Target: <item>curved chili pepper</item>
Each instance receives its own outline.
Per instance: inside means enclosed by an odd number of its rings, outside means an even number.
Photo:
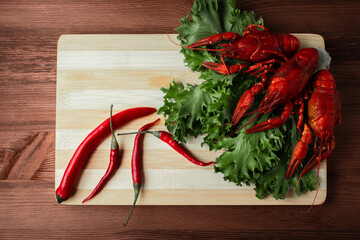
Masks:
[[[135,137],[132,157],[131,164],[131,169],[133,182],[134,194],[134,201],[126,222],[124,223],[124,227],[126,226],[130,218],[139,195],[142,181],[142,149],[144,134],[137,134]],[[149,123],[145,125],[139,129],[139,132],[144,131],[145,131],[151,127],[157,122],[160,120],[159,118],[153,122]]]
[[[105,174],[101,179],[98,184],[89,196],[82,201],[82,203],[86,202],[87,201],[99,193],[115,173],[120,163],[120,152],[119,145],[116,139],[113,128],[112,123],[112,111],[113,105],[111,105],[110,110],[110,126],[112,138],[111,137],[111,142],[110,161],[108,167]]]
[[[197,165],[202,166],[207,166],[215,163],[213,161],[206,163],[199,160],[192,156],[189,151],[182,146],[173,139],[171,134],[165,131],[138,131],[140,132],[123,133],[117,134],[120,135],[134,134],[145,133],[149,133],[153,135],[161,140],[166,143],[175,150],[182,155],[191,162]]]
[[[65,171],[62,179],[59,186],[56,191],[56,198],[59,204],[60,203],[66,200],[70,197],[72,193],[77,179],[79,175],[81,170],[89,158],[91,154],[104,139],[111,133],[109,125],[110,125],[110,120],[109,118],[103,122],[88,135],[77,148],[68,165]],[[133,120],[156,112],[156,108],[144,107],[137,107],[124,110],[118,113],[113,116],[113,128],[116,129],[121,126]]]

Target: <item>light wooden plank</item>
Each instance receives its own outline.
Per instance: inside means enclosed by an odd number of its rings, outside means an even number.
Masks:
[[[96,89],[88,90],[84,89],[82,90],[74,90],[64,91],[57,96],[58,101],[57,106],[58,109],[75,110],[100,110],[107,109],[113,103],[117,103],[117,108],[122,109],[143,106],[159,108],[162,104],[163,94],[160,89],[156,90],[150,90],[142,89],[132,90],[128,89],[120,90],[110,90],[112,89],[104,90],[94,90]]]
[[[295,36],[300,40],[300,48],[312,47],[316,47],[325,49],[325,43],[324,39],[321,35],[315,34],[309,34],[303,33],[305,34],[292,34]]]
[[[58,51],[127,51],[147,51],[151,50],[162,51],[177,51],[180,49],[174,44],[170,42],[166,34],[123,34],[119,35],[109,34],[91,34],[87,35],[83,34],[81,35],[63,35],[59,38],[58,45]],[[170,34],[169,37],[174,41],[178,43],[176,34]]]
[[[185,82],[193,84],[199,84],[202,80],[199,79],[199,72],[191,72],[177,69],[170,71],[166,69],[149,69],[146,71],[140,71],[136,69],[84,69],[86,70],[78,69],[62,69],[58,74],[58,79],[61,80],[61,89],[81,90],[85,88],[89,90],[94,89],[110,89],[121,90],[131,88],[132,90],[143,89],[145,85],[147,89],[154,89],[158,90],[162,87],[166,86],[175,79],[181,82]],[[101,82],[101,87],[96,84],[97,82]],[[131,79],[131,85],[129,85],[129,79]]]
[[[96,110],[57,110],[57,129],[60,133],[62,131],[73,130],[84,130],[85,134],[88,133],[102,122],[109,117],[110,106],[109,104],[108,109]],[[120,127],[116,132],[122,133],[132,131],[136,131],[142,126],[160,117],[160,121],[151,128],[154,130],[158,130],[167,129],[164,126],[164,120],[162,115],[158,115],[155,113],[132,121]],[[115,103],[113,107],[113,114],[121,111],[126,108],[120,108],[119,104]]]
[[[62,51],[58,53],[58,61],[57,63],[58,69],[139,69],[165,69],[169,70],[178,69],[184,69],[186,68],[183,63],[183,56],[177,51]]]
[[[184,169],[171,168],[163,169],[159,169],[145,168],[143,172],[144,178],[144,182],[141,187],[144,189],[176,189],[180,190],[191,189],[197,190],[198,189],[232,189],[237,190],[252,189],[256,186],[253,184],[249,186],[245,185],[240,188],[234,183],[223,181],[223,173],[214,173],[212,170],[212,166],[203,167]],[[133,189],[131,173],[131,169],[119,168],[115,174],[105,187],[107,189]],[[107,169],[86,169],[82,171],[81,178],[77,186],[77,189],[94,189],[101,178]],[[57,169],[55,172],[55,177],[59,182],[62,177],[65,169]],[[319,189],[326,189],[326,183],[322,177],[319,181]],[[326,170],[321,170],[320,174],[324,175]]]
[[[143,164],[144,169],[187,169],[192,168],[196,169],[200,167],[199,166],[192,164],[185,159],[182,155],[174,153],[172,149],[166,148],[168,149],[144,149]],[[109,149],[96,149],[86,165],[86,169],[106,169],[109,163]],[[68,164],[68,162],[74,153],[74,149],[68,150],[60,150],[59,148],[57,157],[55,158],[59,160],[56,163],[56,169],[65,169]],[[205,162],[215,160],[216,156],[220,156],[224,151],[217,151],[215,157],[213,152],[209,151],[206,149],[196,149],[195,151],[191,148],[193,155]],[[121,168],[125,169],[130,168],[130,165],[132,153],[131,149],[126,149],[128,150],[124,150],[122,157]],[[326,161],[320,165],[320,170],[327,170]],[[171,154],[171,158],[165,157],[163,156],[170,156]],[[188,145],[186,147],[190,149]]]
[[[162,189],[151,189],[153,190],[144,189],[140,194],[137,205],[309,205],[313,202],[316,192],[317,191],[307,192],[300,197],[293,193],[288,193],[285,200],[277,200],[271,197],[266,198],[261,200],[255,197],[255,192],[251,189],[219,189],[215,190],[201,189],[194,190]],[[82,205],[131,205],[133,201],[133,197],[134,193],[132,189],[104,189],[99,195]],[[72,198],[62,203],[68,205],[81,205],[81,201],[87,197],[92,192],[90,190],[77,189]],[[319,189],[317,198],[314,205],[320,205],[325,201],[327,193],[325,189]]]

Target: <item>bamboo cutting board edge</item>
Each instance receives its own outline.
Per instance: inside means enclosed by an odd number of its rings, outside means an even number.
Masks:
[[[222,189],[201,190],[203,195],[194,198],[194,196],[190,197],[189,192],[196,191],[200,191],[193,189],[188,190],[180,189],[173,189],[168,192],[172,194],[171,202],[166,202],[167,195],[163,192],[162,193],[158,190],[144,189],[142,192],[143,198],[137,203],[140,205],[306,205],[311,204],[315,192],[307,193],[300,197],[287,197],[287,200],[276,200],[271,197],[262,200],[256,199],[254,190],[245,189],[244,192],[248,192],[249,195],[235,194],[233,189],[230,190]],[[153,50],[160,47],[160,51],[179,51],[178,47],[173,45],[159,44],[155,41],[163,41],[165,34],[129,34],[123,35],[107,34],[105,35],[63,35],[59,38],[58,45],[58,52],[79,52],[83,51],[100,52],[109,52],[144,51]],[[92,205],[131,205],[133,194],[131,189],[109,189],[105,188],[102,193],[86,204]],[[58,97],[64,89],[61,88],[59,81],[62,77],[62,73],[68,71],[67,67],[66,63],[64,68],[59,67],[58,63],[57,80],[56,136],[58,136],[58,126],[61,126],[58,113],[63,114],[58,108]],[[304,40],[305,38],[306,43],[311,43],[311,46],[324,48],[324,40],[321,35],[313,34],[293,34]],[[321,173],[322,180],[321,185],[325,187],[319,189],[319,195],[315,204],[323,204],[326,198],[326,160],[321,166],[322,175]],[[72,198],[64,202],[64,204],[74,205],[81,204],[81,199],[91,192],[91,188],[87,189],[80,189],[76,191]],[[233,192],[232,198],[228,201],[224,201],[223,198],[217,199],[217,192],[220,193],[226,191]],[[141,37],[146,37],[146,39],[153,38],[153,40],[139,46],[139,42],[145,43]],[[59,159],[59,151],[57,147],[60,140],[56,141],[56,159]],[[131,39],[127,45],[117,44],[125,39]],[[62,177],[56,174],[55,188]],[[121,191],[129,193],[125,196],[119,195]],[[151,195],[152,191],[160,196],[158,198]],[[176,34],[170,34],[171,39],[176,39]],[[86,114],[89,110],[84,110],[76,109],[72,111],[84,111]],[[240,201],[233,198],[237,196],[245,200]],[[112,199],[111,203],[106,203],[105,199]],[[105,43],[99,45],[99,41],[105,41]],[[92,127],[85,128],[88,132]],[[167,66],[171,70],[175,67]],[[109,38],[111,43],[106,43]],[[196,73],[192,78],[197,78]],[[303,201],[306,197],[307,203]],[[87,70],[85,65],[84,73]],[[165,129],[163,126],[158,129]],[[304,47],[303,42],[300,47]],[[97,183],[98,179],[93,181]],[[119,71],[127,71],[123,69]],[[208,196],[213,200],[209,200]],[[184,193],[182,196],[181,191]]]

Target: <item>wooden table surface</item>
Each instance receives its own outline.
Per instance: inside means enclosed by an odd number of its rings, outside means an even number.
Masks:
[[[333,59],[330,69],[335,76],[342,101],[342,123],[335,128],[336,144],[335,151],[328,162],[328,197],[323,205],[314,207],[308,215],[301,213],[308,208],[304,206],[137,206],[128,227],[123,228],[122,224],[129,211],[129,206],[65,206],[56,204],[54,194],[56,71],[57,39],[63,34],[112,34],[171,33],[180,23],[179,19],[187,14],[194,1],[147,0],[137,1],[37,1],[0,1],[0,239],[25,238],[41,239],[46,238],[104,238],[142,239],[183,238],[237,238],[241,237],[274,238],[331,238],[351,238],[360,236],[359,224],[360,220],[360,82],[359,19],[360,1],[282,1],[238,1],[238,8],[254,11],[264,19],[267,28],[279,32],[316,33],[325,37],[326,48]]]

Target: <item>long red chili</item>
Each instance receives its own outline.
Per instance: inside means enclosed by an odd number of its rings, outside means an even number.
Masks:
[[[68,165],[65,171],[62,179],[59,186],[56,191],[56,198],[59,204],[60,203],[66,200],[70,197],[72,193],[77,179],[79,175],[81,170],[91,154],[104,139],[111,133],[110,128],[110,120],[109,118],[103,122],[88,135],[77,148]],[[132,120],[154,113],[156,110],[155,108],[143,107],[133,108],[127,109],[118,113],[113,116],[113,128],[116,129]]]
[[[112,121],[112,111],[113,105],[111,105],[110,110],[110,126],[112,138],[111,137],[111,142],[110,159],[108,167],[105,174],[101,179],[98,184],[89,196],[82,201],[82,203],[86,202],[87,201],[99,193],[104,187],[114,174],[116,171],[120,163],[120,152],[119,145],[116,139],[113,128]]]
[[[142,149],[144,134],[137,134],[135,137],[134,143],[133,154],[132,153],[131,167],[133,183],[134,193],[134,199],[132,207],[124,225],[124,227],[126,226],[130,218],[139,195],[142,181]],[[139,129],[139,132],[144,131],[145,131],[151,127],[157,122],[161,119],[158,119],[153,122],[149,123],[145,125]]]
[[[213,164],[214,164],[214,161],[205,163],[197,159],[186,149],[174,140],[171,134],[165,131],[138,131],[140,132],[123,133],[117,134],[120,135],[134,134],[145,133],[150,133],[161,140],[166,143],[179,153],[182,155],[191,162],[197,165],[202,166],[207,166]]]

